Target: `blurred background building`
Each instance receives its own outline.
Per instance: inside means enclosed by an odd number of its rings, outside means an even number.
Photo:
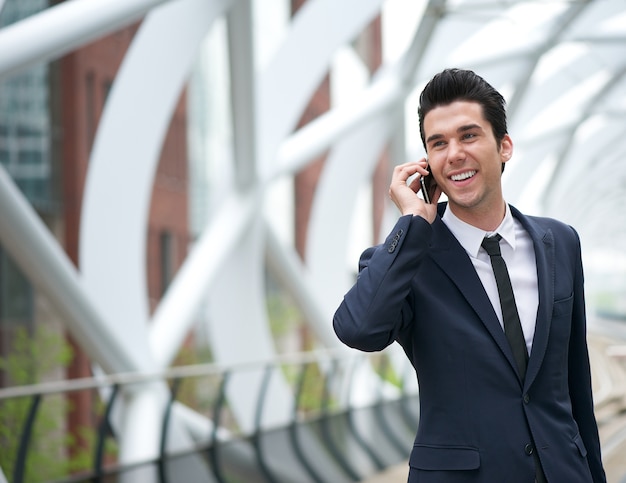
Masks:
[[[0,0],[0,361],[0,391],[38,383],[54,384],[124,374],[158,374],[173,368],[211,362],[222,369],[249,363],[256,369],[232,378],[224,390],[230,417],[242,434],[292,424],[293,380],[285,370],[263,375],[264,362],[289,355],[317,354],[320,374],[329,374],[324,358],[345,356],[330,327],[334,309],[353,280],[361,250],[382,240],[398,215],[386,196],[392,166],[423,155],[417,120],[417,94],[433,73],[450,66],[475,69],[506,96],[515,154],[504,175],[505,198],[528,213],[558,217],[577,228],[583,241],[591,333],[600,338],[601,358],[593,358],[599,386],[601,409],[612,422],[622,410],[621,397],[620,347],[624,337],[626,274],[625,232],[626,155],[626,7],[621,0],[486,1],[462,0],[238,0]],[[111,381],[95,390],[69,391],[50,415],[55,432],[71,435],[74,441],[61,444],[64,461],[93,450],[94,440],[82,430],[109,423],[105,436],[115,442],[107,461],[124,464],[155,460],[161,443],[163,415],[172,389],[161,378],[113,397]],[[182,451],[216,420],[187,401],[172,408],[169,449]],[[365,384],[347,396],[341,383],[333,389],[338,407],[371,402],[366,381],[379,378],[366,371],[351,378]],[[18,455],[7,420],[0,423],[0,453]],[[619,459],[621,426],[606,431],[607,457]],[[401,380],[400,354],[392,349],[385,356]],[[0,461],[6,474],[15,474],[16,455]],[[14,432],[21,435],[28,410],[22,409]],[[400,386],[416,393],[415,383],[406,380]],[[263,418],[258,415],[261,391],[264,399]],[[359,478],[344,467],[342,478]],[[610,474],[617,482],[625,467]]]

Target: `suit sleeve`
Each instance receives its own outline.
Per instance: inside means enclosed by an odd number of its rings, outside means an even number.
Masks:
[[[595,416],[592,392],[591,375],[586,334],[586,319],[584,293],[584,282],[580,243],[578,236],[574,231],[576,243],[575,260],[574,305],[572,319],[572,328],[569,351],[569,388],[573,414],[576,421],[587,452],[588,463],[595,483],[606,482],[606,478],[601,459],[600,444]]]
[[[382,350],[396,340],[400,332],[409,329],[413,309],[410,299],[411,284],[421,260],[427,253],[432,232],[430,224],[424,219],[418,216],[407,215],[400,218],[383,244],[369,249],[362,254],[356,283],[348,292],[334,315],[333,322],[335,333],[342,342],[350,347],[369,352]]]

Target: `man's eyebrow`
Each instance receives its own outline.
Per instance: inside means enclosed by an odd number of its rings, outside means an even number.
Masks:
[[[429,136],[426,140],[427,145],[430,142],[441,138],[443,138],[443,135],[441,134],[436,134]]]
[[[458,133],[465,132],[469,130],[476,129],[481,129],[482,131],[482,127],[479,125],[474,123],[474,124],[465,125],[458,128],[457,131]]]

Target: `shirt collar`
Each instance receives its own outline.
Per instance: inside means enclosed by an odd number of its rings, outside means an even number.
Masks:
[[[515,227],[514,222],[509,205],[505,203],[506,210],[505,215],[501,223],[495,231],[487,232],[463,221],[454,215],[447,205],[442,220],[470,256],[477,258],[482,241],[485,236],[490,236],[496,233],[500,234],[503,240],[515,250]]]

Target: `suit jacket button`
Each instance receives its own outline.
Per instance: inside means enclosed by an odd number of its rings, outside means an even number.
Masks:
[[[524,394],[523,399],[524,403],[527,404],[529,403],[530,399],[528,394],[526,394],[528,393]]]
[[[529,443],[525,445],[524,450],[527,455],[532,455],[534,451],[534,448],[532,444],[530,443]]]

